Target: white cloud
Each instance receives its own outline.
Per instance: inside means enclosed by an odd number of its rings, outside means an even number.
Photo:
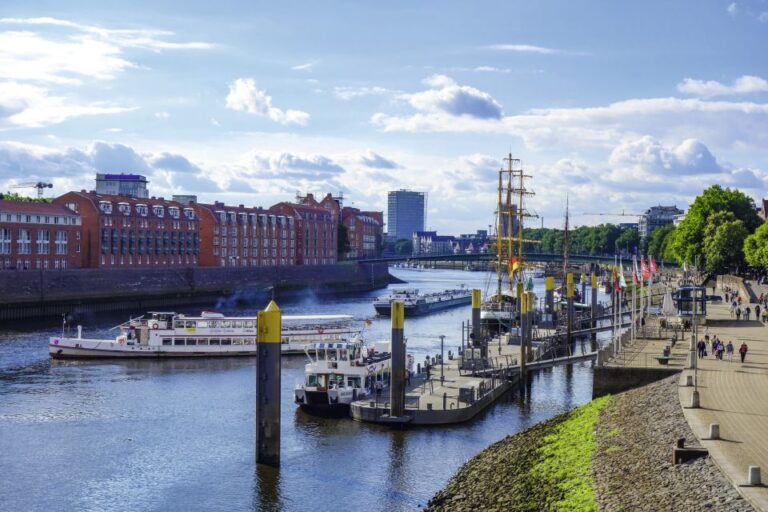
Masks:
[[[762,22],[763,23],[768,23],[768,11],[762,11],[757,17],[758,21]]]
[[[349,87],[339,86],[334,88],[333,93],[336,98],[347,101],[357,98],[366,96],[392,94],[396,92],[389,89],[377,86],[369,87]]]
[[[396,169],[400,168],[400,165],[394,161],[386,158],[372,151],[369,151],[360,157],[360,160],[366,167],[380,169]]]
[[[508,68],[500,68],[492,66],[478,66],[472,69],[476,72],[499,73],[510,73],[512,70]]]
[[[736,79],[730,86],[713,80],[707,81],[686,78],[676,87],[680,92],[703,97],[710,97],[728,95],[733,95],[755,93],[768,91],[768,81],[760,77],[748,75],[744,75]]]
[[[569,55],[586,56],[586,53],[545,47],[536,45],[526,44],[494,44],[484,48],[499,51],[528,54],[551,55]]]
[[[306,71],[308,72],[313,70],[314,68],[318,63],[317,61],[311,61],[309,62],[297,65],[291,67],[292,70],[297,71]]]
[[[226,107],[233,110],[247,112],[255,115],[268,117],[274,121],[283,124],[295,124],[305,126],[308,122],[311,115],[302,111],[289,109],[282,110],[272,105],[272,98],[264,91],[256,88],[255,80],[251,78],[239,78],[229,85],[229,92],[226,98]]]
[[[260,175],[268,175],[282,179],[315,179],[332,178],[344,173],[345,169],[332,159],[324,155],[312,154],[299,155],[287,152],[275,153],[269,153],[254,151],[245,155],[244,159],[252,171]]]
[[[163,111],[159,112],[156,112],[154,115],[157,119],[166,120],[170,118],[171,117],[170,113]]]
[[[736,15],[738,11],[738,7],[736,3],[737,2],[732,2],[732,3],[728,5],[727,9],[726,9],[729,15],[734,16]]]
[[[61,96],[51,95],[47,88],[15,82],[0,82],[0,126],[38,127],[60,123],[68,119],[78,117],[121,113],[136,109],[113,105],[102,102],[81,103],[75,100]]]
[[[609,158],[609,164],[615,168],[628,170],[632,173],[639,171],[646,173],[664,175],[671,178],[687,175],[719,174],[725,172],[705,144],[695,139],[689,139],[685,140],[675,147],[667,147],[660,141],[650,136],[645,136],[639,139],[624,141],[613,150]]]
[[[464,116],[479,119],[500,119],[503,115],[502,107],[489,94],[472,87],[459,85],[450,77],[443,75],[433,75],[422,81],[432,89],[417,93],[400,95],[400,99],[405,99],[417,110],[437,115]]]

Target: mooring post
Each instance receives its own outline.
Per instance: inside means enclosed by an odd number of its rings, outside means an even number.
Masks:
[[[590,325],[592,329],[591,338],[593,345],[597,340],[597,334],[596,330],[597,326],[597,284],[598,286],[597,278],[597,274],[593,272],[591,275],[591,313],[592,319]]]
[[[473,343],[474,347],[479,347],[481,350],[481,358],[487,357],[487,347],[482,338],[480,314],[481,302],[481,289],[472,289],[472,336],[474,341]]]
[[[526,316],[526,343],[528,359],[529,361],[533,361],[533,351],[532,346],[533,332],[533,328],[535,317],[535,295],[533,291],[526,292],[528,298],[526,304],[528,308]]]
[[[527,301],[528,299],[527,294],[521,293],[518,300],[520,315],[520,320],[518,326],[520,345],[520,367],[521,375],[525,372],[527,360],[527,348],[525,323],[527,308]]]
[[[257,313],[257,343],[258,357],[256,387],[256,439],[257,463],[278,467],[280,462],[280,414],[281,370],[280,360],[281,352],[281,312],[275,301],[271,301],[266,309]]]
[[[581,301],[582,303],[586,303],[586,285],[587,281],[586,274],[582,272],[580,281],[581,285]]]
[[[390,410],[390,416],[396,417],[400,417],[404,415],[405,388],[405,360],[406,356],[405,352],[404,333],[404,302],[394,301],[391,304],[391,352],[392,356],[391,369],[390,401],[391,405]]]
[[[556,316],[554,305],[554,276],[550,276],[545,278],[545,312],[548,318],[550,323],[551,323],[549,327],[553,329],[556,327]]]
[[[566,278],[567,316],[566,322],[567,324],[567,334],[566,339],[569,346],[571,342],[573,326],[574,298],[574,286],[573,273],[568,271]]]

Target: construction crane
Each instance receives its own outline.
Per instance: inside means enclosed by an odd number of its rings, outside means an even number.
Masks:
[[[600,216],[622,216],[637,217],[641,217],[644,213],[628,213],[623,210],[617,213],[599,212],[586,212],[581,215]]]
[[[37,196],[40,200],[43,196],[43,190],[46,188],[51,188],[54,186],[50,183],[38,182],[27,182],[23,183],[18,183],[9,187],[14,189],[27,188],[37,188]]]

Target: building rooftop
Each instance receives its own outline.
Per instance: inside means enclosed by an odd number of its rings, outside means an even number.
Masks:
[[[78,215],[77,213],[62,205],[46,203],[28,202],[0,200],[0,212],[5,213],[35,214],[54,215]]]

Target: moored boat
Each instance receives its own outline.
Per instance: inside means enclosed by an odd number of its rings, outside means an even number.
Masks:
[[[179,357],[254,356],[257,352],[257,326],[255,317],[228,317],[216,312],[204,312],[197,316],[189,316],[172,312],[150,312],[148,317],[134,318],[119,326],[119,334],[111,339],[84,338],[79,325],[77,337],[59,336],[51,337],[49,341],[49,354],[53,359],[106,358],[154,358]],[[310,343],[361,339],[361,333],[353,330],[350,325],[352,317],[348,315],[309,315],[291,316],[287,315],[282,317],[283,327],[281,342],[281,353],[286,354],[303,353],[304,347]]]
[[[396,301],[403,302],[405,316],[415,316],[427,314],[436,311],[471,303],[471,290],[463,288],[453,289],[430,293],[421,293],[416,289],[407,289],[395,290],[391,294],[377,298],[374,302],[374,308],[379,315],[389,316],[391,312],[391,302]]]

